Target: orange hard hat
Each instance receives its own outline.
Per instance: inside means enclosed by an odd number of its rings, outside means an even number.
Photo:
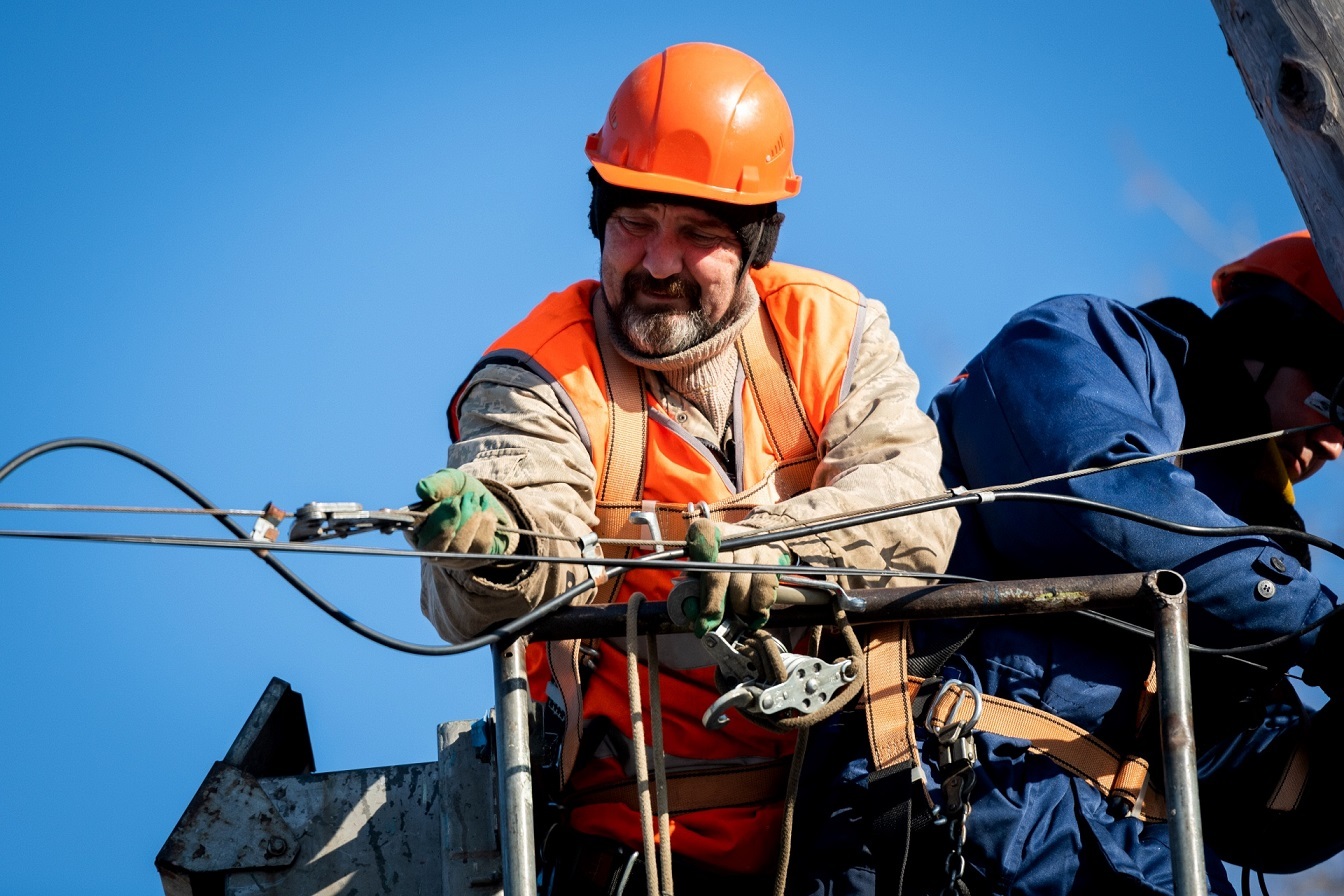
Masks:
[[[1264,275],[1283,281],[1338,320],[1344,323],[1344,309],[1327,276],[1308,231],[1301,230],[1275,239],[1259,247],[1243,258],[1219,268],[1212,277],[1212,291],[1220,307],[1237,295],[1237,290],[1229,288],[1234,278],[1244,274]]]
[[[688,43],[672,46],[637,66],[618,88],[601,129],[587,137],[586,155],[602,179],[615,186],[719,201],[739,205],[761,205],[793,196],[800,191],[801,179],[793,170],[794,131],[791,114],[783,93],[758,62],[740,51],[710,43]]]

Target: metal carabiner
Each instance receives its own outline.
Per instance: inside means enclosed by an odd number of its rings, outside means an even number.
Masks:
[[[970,736],[982,713],[983,703],[981,692],[974,686],[956,679],[946,679],[929,703],[924,722],[924,726],[941,745],[948,745],[959,739]],[[956,699],[946,716],[946,721],[940,725],[935,715],[938,705],[955,687]],[[960,722],[954,721],[968,694],[974,700],[970,718]]]

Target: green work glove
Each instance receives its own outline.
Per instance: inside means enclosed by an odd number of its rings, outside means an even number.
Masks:
[[[509,542],[508,536],[497,531],[499,525],[513,526],[512,515],[491,491],[476,478],[459,470],[450,468],[441,470],[417,483],[415,492],[422,500],[433,502],[427,509],[425,517],[415,531],[415,543],[418,549],[427,551],[481,554],[481,560],[440,559],[433,561],[442,565],[457,568],[469,568],[488,562],[488,556],[506,555]]]
[[[701,637],[721,623],[726,609],[757,630],[768,622],[771,608],[777,597],[779,575],[765,573],[713,571],[692,573],[690,577],[699,579],[699,590],[683,600],[682,612],[692,622],[695,633]],[[787,548],[779,544],[766,544],[720,554],[722,533],[712,520],[700,518],[693,521],[688,531],[685,550],[687,559],[702,562],[725,562],[764,565],[789,565],[791,558]]]

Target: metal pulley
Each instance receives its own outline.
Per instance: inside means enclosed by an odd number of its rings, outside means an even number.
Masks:
[[[801,715],[809,715],[818,711],[856,677],[852,659],[843,658],[835,662],[789,651],[783,643],[767,632],[754,632],[740,620],[729,618],[700,638],[700,643],[716,664],[721,688],[727,687],[702,715],[702,724],[711,731],[728,724],[727,710],[735,707],[748,716],[771,717],[791,711]],[[686,589],[696,585],[694,578],[680,577],[674,583],[667,603],[669,616],[676,624],[685,625],[689,622],[681,608]],[[827,603],[830,599],[823,591],[781,585],[778,604]],[[776,667],[759,656],[759,640],[767,639],[778,652],[780,663]]]

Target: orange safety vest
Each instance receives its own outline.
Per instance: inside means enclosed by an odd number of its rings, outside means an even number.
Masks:
[[[809,489],[818,459],[818,434],[847,393],[863,327],[866,303],[854,286],[822,273],[777,262],[750,272],[762,304],[735,343],[743,367],[732,419],[738,478],[734,482],[705,448],[656,407],[640,370],[596,338],[593,305],[599,283],[585,280],[549,297],[489,348],[481,363],[514,363],[529,367],[549,383],[571,415],[597,470],[596,512],[602,537],[636,537],[639,529],[628,521],[632,510],[655,511],[665,538],[684,538],[690,506],[707,502],[712,519],[739,521],[756,505],[775,502]],[[660,640],[661,684],[674,849],[707,864],[739,872],[763,873],[776,863],[783,787],[796,735],[768,730],[736,716],[723,730],[707,731],[699,719],[718,694],[709,655],[687,634]],[[638,814],[628,798],[631,772],[617,757],[632,748],[623,641],[603,641],[591,673],[581,674],[577,641],[529,645],[529,674],[534,700],[550,699],[562,709],[568,725],[561,750],[562,779],[573,829],[640,846]],[[633,570],[604,586],[594,601],[625,601],[637,590],[654,601],[666,599],[672,576],[658,570]],[[602,749],[579,769],[572,768],[582,727],[602,715],[626,749]],[[463,385],[449,410],[453,434],[457,438],[457,408],[467,389]]]

